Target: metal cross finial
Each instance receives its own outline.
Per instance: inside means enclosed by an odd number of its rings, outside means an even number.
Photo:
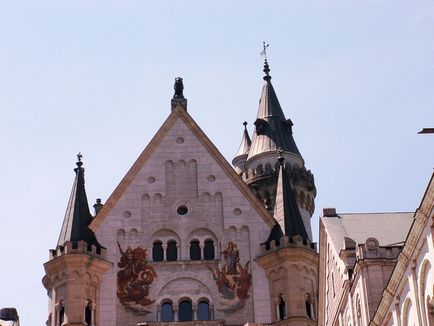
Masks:
[[[263,56],[265,59],[266,61],[267,59],[267,55],[266,51],[269,46],[269,44],[266,44],[264,41],[263,43],[263,51],[260,53],[262,57]]]
[[[80,151],[77,155],[78,162],[81,162],[81,160],[83,156]]]

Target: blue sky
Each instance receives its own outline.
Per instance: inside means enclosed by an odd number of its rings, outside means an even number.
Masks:
[[[314,173],[318,192],[312,225],[317,238],[318,217],[324,207],[336,207],[339,212],[413,211],[417,208],[433,170],[434,154],[434,135],[416,135],[424,127],[434,127],[434,4],[432,0],[400,1],[367,0],[363,1],[181,1],[40,1],[0,0],[0,145],[2,149],[0,195],[0,307],[13,306],[18,308],[22,325],[43,325],[47,317],[47,297],[41,282],[48,253],[56,244],[74,175],[75,154],[83,152],[88,197],[92,204],[99,196],[105,201],[169,114],[174,78],[183,76],[189,112],[229,161],[237,151],[242,132],[242,121],[247,120],[251,132],[262,85],[262,60],[259,55],[263,41],[270,43],[268,54],[273,84],[287,118],[294,122],[294,137],[309,169]]]

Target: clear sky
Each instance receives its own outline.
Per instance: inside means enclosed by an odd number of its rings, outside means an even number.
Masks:
[[[17,306],[22,325],[44,325],[47,315],[47,296],[41,282],[44,273],[43,264],[48,258],[48,250],[56,245],[73,180],[76,153],[83,152],[88,199],[92,205],[99,196],[105,201],[169,114],[174,78],[183,76],[189,112],[226,158],[230,161],[238,148],[245,119],[251,132],[263,81],[261,52],[262,40],[270,43],[268,54],[273,84],[286,116],[294,122],[294,137],[309,169],[314,173],[318,192],[313,223],[316,240],[318,236],[318,219],[323,207],[336,207],[339,212],[414,211],[418,206],[434,167],[434,135],[416,135],[424,127],[434,127],[434,0],[395,1],[381,0],[343,1],[284,0],[280,1],[178,1],[0,0],[0,146],[2,153],[0,191],[0,307]]]

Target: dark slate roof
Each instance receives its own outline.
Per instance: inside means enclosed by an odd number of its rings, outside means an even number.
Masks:
[[[77,163],[77,168],[74,169],[76,176],[73,185],[72,190],[66,211],[62,227],[57,245],[60,246],[65,244],[65,242],[70,241],[74,246],[79,241],[84,241],[89,245],[95,245],[99,249],[103,248],[98,242],[95,235],[92,230],[88,227],[93,218],[89,210],[88,202],[85,188],[84,171],[83,164],[81,161],[81,155],[79,155],[79,159]]]
[[[251,146],[251,140],[246,127],[247,126],[247,122],[244,122],[243,125],[244,125],[244,129],[243,134],[239,148],[236,155],[235,156],[234,160],[236,159],[245,156],[246,158],[248,154]]]
[[[280,168],[276,192],[276,202],[274,210],[274,217],[282,229],[285,235],[291,239],[293,236],[297,235],[301,236],[304,240],[308,240],[308,235],[305,227],[289,180],[289,176],[287,172],[287,168],[283,165],[283,157],[279,157]]]
[[[268,152],[276,152],[279,148],[286,152],[291,152],[300,155],[300,153],[296,145],[292,135],[292,124],[291,120],[285,118],[284,114],[273,87],[269,73],[269,66],[267,61],[265,61],[264,68],[265,75],[264,77],[265,83],[263,87],[258,110],[257,117],[255,124],[256,127],[253,136],[252,144],[249,153],[249,158],[261,153]]]

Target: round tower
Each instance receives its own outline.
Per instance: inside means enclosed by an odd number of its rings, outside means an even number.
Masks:
[[[269,212],[273,214],[276,200],[276,188],[278,177],[277,151],[284,159],[288,177],[310,240],[312,240],[310,220],[314,210],[314,199],[316,195],[316,190],[312,173],[305,168],[304,160],[293,138],[292,121],[286,118],[281,107],[271,81],[270,70],[267,59],[265,59],[263,70],[265,74],[263,78],[265,82],[263,87],[256,119],[254,123],[255,128],[245,161],[241,159],[240,151],[233,161],[234,167],[255,194],[263,203]],[[242,145],[245,137],[243,134]]]

